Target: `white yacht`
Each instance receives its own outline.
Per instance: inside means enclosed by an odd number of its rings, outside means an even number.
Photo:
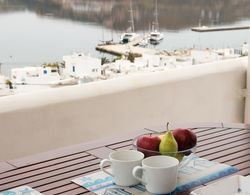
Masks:
[[[150,34],[149,41],[152,42],[157,42],[161,41],[164,37],[165,36],[161,33],[157,31],[152,32]]]
[[[164,38],[163,34],[158,31],[159,29],[158,14],[158,5],[157,0],[155,0],[155,20],[154,22],[152,31],[150,32],[149,41],[152,44],[159,44],[160,41],[164,39]]]
[[[129,33],[123,33],[121,36],[121,43],[127,43],[132,41],[136,39],[139,35],[137,33],[131,32],[127,32]]]
[[[129,21],[131,25],[129,28],[129,30],[126,30],[129,32],[126,32],[121,35],[121,39],[120,42],[122,43],[126,43],[130,42],[139,37],[139,34],[135,33],[134,30],[135,32],[134,23],[133,13],[132,4],[132,0],[130,0],[130,11],[129,9],[130,15],[130,19]]]

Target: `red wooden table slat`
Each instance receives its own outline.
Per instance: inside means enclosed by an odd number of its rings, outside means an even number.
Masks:
[[[79,186],[78,188],[71,190],[60,193],[57,195],[61,194],[59,195],[72,195],[73,194],[78,195],[83,194],[87,194],[88,191],[87,191],[83,188]]]
[[[111,149],[107,147],[103,147],[95,149],[86,151],[93,156],[94,156],[98,158],[103,159],[108,158],[110,153],[114,151],[114,150]]]
[[[0,173],[3,173],[11,170],[16,169],[16,167],[6,162],[0,162]]]
[[[221,134],[229,134],[234,132],[245,131],[247,132],[248,130],[237,129],[223,128],[215,128],[217,129],[212,129],[213,133],[212,135],[215,136],[219,136]],[[201,140],[203,137],[209,135],[207,136],[211,135],[211,131],[210,133],[211,130],[206,130],[208,131],[197,133],[197,134]]]
[[[249,167],[250,167],[250,162],[249,164],[250,160],[250,153],[248,153],[248,155],[243,156],[239,157],[241,158],[241,163],[243,163],[247,162]],[[235,165],[239,164],[239,160],[236,158],[234,159],[226,162],[229,164],[234,165]]]
[[[237,131],[233,130],[229,130],[227,131],[218,132],[211,134],[209,134],[205,136],[199,137],[199,142],[208,141],[206,140],[214,142],[221,140],[226,139],[240,135],[249,133],[249,130],[239,130]]]
[[[209,159],[209,160],[213,160],[219,158],[229,155],[233,154],[234,153],[239,152],[243,150],[248,149],[249,151],[250,147],[249,149],[249,143],[245,143],[247,144],[239,145],[238,145],[234,147],[228,148],[231,150],[223,150],[223,148],[219,148],[218,151],[204,151],[196,154],[201,157],[205,157]],[[225,149],[227,148],[229,147],[225,147]]]
[[[233,165],[240,170],[250,168],[250,164],[249,161],[244,161],[246,162],[243,162],[239,163]]]
[[[130,145],[131,146],[126,146],[117,148],[116,150],[130,150],[134,148]]]
[[[250,167],[243,169],[238,172],[237,173],[237,174],[246,176],[249,175],[250,175]]]
[[[12,181],[28,179],[30,178],[33,180],[36,176],[40,177],[42,175],[49,174],[49,175],[53,174],[54,175],[57,170],[61,170],[60,171],[66,168],[69,168],[73,166],[74,169],[78,167],[82,167],[82,165],[83,163],[89,161],[94,160],[97,158],[93,156],[86,156],[85,158],[77,159],[72,161],[68,161],[64,163],[58,164],[57,164],[53,166],[46,167],[32,171],[26,172],[20,175],[21,174],[15,175],[15,176],[2,179],[0,179],[0,185],[12,182]]]
[[[80,173],[80,169],[82,173],[87,172],[93,170],[93,167],[90,167],[94,165],[95,169],[94,167],[95,170],[97,165],[99,169],[99,164],[100,160],[98,159],[96,159],[96,160],[88,162],[85,163],[81,165],[81,164],[70,167],[63,168],[59,170],[57,170],[50,172],[44,173],[39,175],[33,176],[19,180],[5,184],[0,186],[0,191],[4,190],[5,189],[16,187],[22,185],[28,184],[32,184],[32,186],[39,186],[43,185],[60,180],[71,178]]]
[[[221,140],[213,143],[209,144],[206,142],[198,142],[198,147],[196,151],[199,152],[200,152],[211,149],[212,148],[219,147],[223,145],[227,145],[235,142],[240,142],[245,139],[250,140],[250,134],[243,134],[233,137],[231,137],[227,139]]]
[[[73,154],[75,155],[66,156],[50,160],[45,161],[40,163],[30,165],[23,167],[10,171],[0,174],[0,182],[1,180],[1,179],[17,175],[31,171],[32,171],[43,168],[48,167],[52,165],[54,165],[67,162],[71,160],[79,159],[84,158],[88,156],[89,156],[89,154],[85,152],[81,152],[83,153]]]
[[[71,183],[71,180],[76,179],[74,178],[82,177],[86,175],[90,174],[93,172],[99,171],[99,163],[98,163],[91,166],[84,168],[72,171],[73,172],[69,172],[62,175],[53,176],[45,180],[38,181],[31,183],[32,186],[36,186],[36,188],[38,188],[42,191],[47,191],[51,189],[57,188]]]
[[[126,140],[126,141],[114,144],[106,146],[112,149],[116,149],[121,148],[128,146],[132,144],[132,140],[130,139],[131,140]]]
[[[127,139],[132,139],[130,138],[135,137],[143,133],[147,132],[146,130],[142,129],[141,130],[137,130],[119,134],[120,135],[114,136],[111,138],[105,138],[87,143],[79,144],[62,148],[42,153],[13,160],[7,161],[11,164],[16,167],[21,167],[46,161],[71,155],[72,155],[97,148],[112,144],[113,143],[122,142]]]
[[[224,144],[217,147],[211,147],[210,149],[199,151],[198,149],[196,153],[197,154],[201,156],[207,155],[220,152],[222,151],[226,153],[230,154],[234,152],[232,151],[240,151],[235,149],[238,147],[239,147],[243,148],[241,147],[245,148],[244,147],[248,148],[247,145],[249,145],[249,140],[247,139],[243,139],[243,140],[236,142],[232,142],[229,144]],[[230,151],[226,151],[224,150],[229,150],[230,148]],[[220,155],[223,156],[223,155],[224,154]],[[242,146],[243,145],[245,146]],[[230,152],[231,150],[231,153]]]
[[[66,185],[55,188],[50,190],[44,191],[43,190],[43,194],[51,195],[53,194],[57,194],[64,193],[66,191],[70,191],[74,190],[78,188],[83,188],[78,185],[72,182],[71,183]]]
[[[244,161],[245,158],[249,158],[248,159],[250,163],[250,151],[246,150],[243,150],[229,155],[227,156],[219,157],[221,158],[217,159],[216,158],[216,162],[222,163],[226,163],[230,161],[232,161],[239,162],[239,158],[242,161]]]

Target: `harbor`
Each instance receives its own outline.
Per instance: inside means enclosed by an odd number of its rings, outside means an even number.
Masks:
[[[128,53],[134,53],[132,54],[142,55],[143,53],[150,54],[156,54],[158,51],[155,49],[146,48],[142,47],[138,47],[139,44],[145,40],[147,40],[149,36],[150,35],[145,35],[143,36],[139,36],[132,41],[127,43],[114,43],[100,44],[96,46],[96,50],[107,53],[120,56],[124,55],[128,55]]]
[[[94,57],[90,53],[82,52],[75,52],[72,54],[62,56],[62,60],[60,62],[52,63],[44,63],[41,67],[27,66],[20,68],[12,68],[10,77],[1,77],[2,82],[0,86],[0,96],[11,95],[50,88],[60,87],[70,85],[75,85],[127,76],[130,75],[136,75],[151,72],[167,71],[171,69],[177,69],[196,65],[200,65],[217,61],[235,58],[248,55],[248,43],[244,42],[239,50],[231,47],[219,48],[191,48],[171,50],[161,49],[155,46],[162,43],[164,35],[156,29],[147,33],[141,34],[133,32],[127,32],[123,33],[118,41],[105,41],[95,47],[96,50],[105,53],[118,56],[118,58],[111,60],[103,58]],[[191,28],[192,31],[211,32],[219,29],[222,31],[227,30],[223,28],[214,28],[200,27],[198,28]],[[155,45],[154,49],[150,45]]]
[[[59,62],[63,55],[79,52],[91,53],[93,56],[101,58],[103,54],[96,50],[96,46],[103,41],[109,40],[118,43],[122,33],[127,31],[131,12],[127,12],[130,8],[129,1],[125,2],[115,2],[110,1],[100,2],[95,0],[87,3],[75,1],[65,3],[58,3],[58,10],[46,10],[46,12],[40,14],[38,7],[32,2],[32,7],[30,12],[21,11],[19,12],[12,11],[13,7],[17,8],[17,2],[9,2],[9,14],[3,14],[0,18],[0,24],[5,27],[1,34],[3,38],[0,45],[1,54],[0,59],[0,63],[2,63],[1,74],[10,75],[11,69],[20,67],[31,66],[37,66],[47,62]],[[210,36],[209,33],[198,33],[189,30],[201,20],[201,24],[205,26],[211,26],[213,20],[220,21],[219,25],[238,26],[249,26],[249,20],[244,20],[228,21],[229,18],[233,18],[233,16],[223,18],[217,15],[216,11],[221,11],[216,9],[215,4],[210,13],[207,9],[203,11],[201,4],[199,9],[185,7],[187,13],[195,13],[190,20],[183,16],[176,14],[171,17],[166,17],[163,7],[167,7],[169,3],[158,1],[158,18],[159,30],[164,36],[164,40],[158,45],[147,48],[150,54],[156,50],[164,50],[171,51],[183,49],[194,48],[202,49],[207,48],[222,48],[229,47],[238,48],[247,38],[249,34],[248,30],[228,31],[217,31],[215,36]],[[134,19],[134,27],[136,33],[145,34],[150,32],[149,27],[152,23],[157,24],[155,11],[155,1],[150,1],[146,9],[146,2],[133,1]],[[114,51],[113,46],[97,47],[114,52],[120,51],[115,55],[125,54],[117,47]],[[98,4],[108,7],[102,12],[95,12],[94,7]],[[175,10],[179,10],[177,2],[170,2]],[[248,12],[238,12],[240,18],[248,18],[244,14]],[[19,28],[16,24],[17,21],[24,24],[24,28]],[[23,0],[20,7],[29,6]],[[46,35],[40,27],[40,23],[45,25],[41,28],[46,29]],[[148,11],[146,16],[143,15],[144,8]],[[62,15],[56,16],[60,10],[63,10]],[[117,13],[123,16],[120,20]],[[144,49],[140,49],[134,48],[133,49],[140,50],[147,51]],[[177,21],[173,27],[173,21]],[[229,6],[233,7],[236,5],[232,4]],[[112,16],[110,10],[114,11]],[[66,33],[55,33],[64,31]],[[208,3],[204,2],[204,7]],[[117,9],[121,6],[122,10]],[[40,4],[48,4],[44,2]],[[49,17],[47,13],[51,13]],[[6,40],[14,40],[9,42]],[[19,32],[14,35],[14,32]],[[34,36],[34,39],[29,38]],[[127,52],[130,49],[126,48]]]
[[[60,23],[55,22],[56,13],[48,12],[36,18],[36,11],[34,6],[34,13],[22,12],[18,15],[13,15],[13,19],[9,14],[2,21],[8,20],[11,25],[17,19],[24,21],[33,21],[37,24],[44,23],[48,36],[42,38],[44,34],[38,27],[34,28],[33,23],[24,23],[28,28],[21,29],[9,28],[7,24],[2,37],[6,37],[10,40],[19,40],[17,46],[15,41],[11,44],[1,44],[0,73],[1,78],[0,89],[0,96],[10,95],[44,89],[60,87],[68,85],[75,85],[133,75],[143,74],[149,72],[165,71],[209,63],[216,61],[246,56],[248,52],[248,44],[245,38],[248,34],[246,30],[249,29],[248,23],[236,23],[228,27],[223,26],[227,23],[213,26],[212,22],[221,20],[219,13],[202,11],[198,14],[202,18],[194,18],[193,21],[201,21],[206,26],[193,27],[194,23],[187,24],[185,18],[181,18],[180,23],[175,27],[171,26],[169,18],[165,17],[162,6],[168,6],[165,2],[151,1],[148,11],[151,15],[144,17],[143,12],[146,8],[144,3],[132,1],[111,3],[112,2],[102,2],[107,5],[106,10],[96,11],[92,9],[96,4],[92,1],[88,4],[70,2],[61,7],[67,14],[70,9],[78,16],[87,14],[103,22],[91,23],[90,19],[85,22],[78,23],[72,18],[72,24],[61,20],[67,38],[60,33],[55,36],[55,29],[61,29]],[[39,36],[34,43],[29,42],[34,35]],[[210,35],[214,33],[195,33],[199,32],[212,32],[217,31],[215,36]],[[14,31],[21,32],[12,37],[11,36]],[[118,20],[120,13],[124,13],[122,19]],[[110,15],[113,8],[117,12]],[[116,9],[118,4],[123,10]],[[211,23],[205,21],[206,16]],[[169,22],[164,23],[163,19]],[[140,4],[144,9],[140,9]]]

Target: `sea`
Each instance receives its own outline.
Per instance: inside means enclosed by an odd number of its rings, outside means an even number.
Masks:
[[[62,57],[77,52],[82,52],[99,58],[104,57],[113,58],[113,56],[99,52],[95,50],[96,45],[108,40],[119,41],[122,33],[128,31],[131,26],[131,12],[133,16],[135,31],[142,34],[147,34],[154,24],[157,18],[159,26],[159,31],[164,34],[164,40],[158,45],[149,45],[155,49],[171,51],[180,49],[195,48],[203,49],[206,48],[221,48],[232,47],[236,49],[240,49],[243,43],[249,40],[250,34],[250,30],[240,30],[200,33],[191,31],[192,27],[200,26],[217,27],[250,26],[250,4],[248,0],[41,0],[37,1],[29,0],[0,0],[0,70],[2,74],[9,76],[12,68],[31,66],[40,66],[45,63],[62,62]]]

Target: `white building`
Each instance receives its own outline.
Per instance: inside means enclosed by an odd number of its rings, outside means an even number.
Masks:
[[[135,58],[135,63],[140,64],[143,66],[149,67],[152,66],[159,66],[160,62],[160,60],[159,56],[155,55],[145,54],[144,53],[142,57],[139,57]]]
[[[59,80],[60,80],[60,76],[56,67],[25,67],[23,68],[15,68],[11,70],[11,79],[14,84],[32,84],[49,85]]]
[[[105,64],[102,66],[103,74],[104,78],[108,79],[122,76],[130,74],[139,73],[145,69],[145,64],[141,63],[133,63],[128,60],[124,59],[119,59],[121,60],[116,60],[116,61],[111,63]]]
[[[143,54],[143,56],[141,57],[135,58],[135,63],[140,64],[141,64],[141,66],[148,68],[155,68],[159,67],[170,68],[176,68],[175,61],[176,63],[176,58],[173,56],[159,55]]]
[[[65,65],[63,72],[64,75],[70,77],[70,76],[80,78],[93,78],[93,79],[97,78],[101,76],[101,59],[95,58],[88,55],[84,55],[83,53],[79,53],[75,54],[66,56],[63,56],[63,60]]]

